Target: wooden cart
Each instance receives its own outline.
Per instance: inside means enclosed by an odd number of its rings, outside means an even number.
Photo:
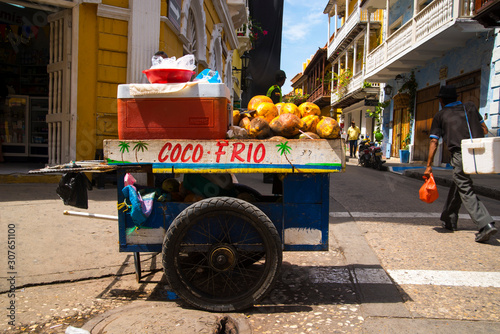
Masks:
[[[196,202],[154,201],[152,212],[143,223],[137,224],[128,212],[119,211],[119,245],[121,252],[134,252],[137,276],[140,280],[140,252],[161,252],[165,274],[172,289],[183,299],[198,308],[211,311],[236,311],[250,307],[269,291],[278,274],[282,259],[282,251],[328,250],[329,196],[329,173],[343,171],[346,165],[343,140],[290,140],[286,141],[258,140],[104,140],[104,155],[108,166],[121,166],[118,170],[118,204],[126,201],[123,192],[126,167],[140,168],[147,176],[147,186],[153,187],[155,178],[163,174],[194,174],[201,175],[225,173],[275,173],[283,184],[281,194],[263,196],[244,185],[232,184],[236,191],[253,193],[255,201],[250,202],[222,193],[220,188],[210,183],[203,185],[205,194],[210,193],[210,197]]]

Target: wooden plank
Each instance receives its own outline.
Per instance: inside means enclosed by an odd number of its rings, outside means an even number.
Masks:
[[[298,173],[321,173],[342,172],[345,168],[345,146],[342,139],[326,140],[327,139],[311,140],[290,139],[285,142],[266,140],[184,140],[180,139],[148,140],[120,140],[113,139],[104,141],[104,157],[109,165],[133,165],[152,164],[154,173]]]

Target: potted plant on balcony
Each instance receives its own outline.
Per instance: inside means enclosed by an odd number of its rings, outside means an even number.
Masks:
[[[255,43],[260,36],[264,36],[268,34],[268,31],[263,29],[258,21],[250,18],[249,19],[248,23],[243,25],[243,26],[238,33],[238,36],[248,36],[251,45],[251,49],[255,48]]]
[[[337,83],[337,93],[339,97],[340,98],[344,96],[347,92],[347,87],[352,79],[353,75],[352,71],[349,69],[345,69],[340,75],[336,73],[334,73],[334,79]]]
[[[309,97],[309,94],[307,94],[303,95],[302,93],[298,92],[299,93],[292,92],[284,96],[283,101],[283,102],[288,103],[293,103],[297,105],[298,106],[304,102],[306,102],[308,97]]]

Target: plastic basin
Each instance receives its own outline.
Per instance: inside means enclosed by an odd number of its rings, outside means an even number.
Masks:
[[[151,69],[147,70],[143,70],[143,72],[147,77],[150,83],[177,83],[188,82],[195,73],[194,71],[182,69]]]

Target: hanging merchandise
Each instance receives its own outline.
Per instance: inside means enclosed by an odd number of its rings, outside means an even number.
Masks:
[[[84,173],[66,173],[62,177],[56,190],[56,192],[60,197],[63,201],[65,205],[73,206],[78,208],[87,209],[88,207],[88,198],[87,189],[92,191],[92,187],[91,183]]]
[[[121,190],[125,198],[124,202],[118,204],[118,209],[123,211],[129,214],[136,225],[132,228],[128,229],[127,234],[128,235],[140,228],[143,223],[145,222],[152,212],[154,200],[157,194],[155,190],[151,191],[146,190],[140,191],[134,186],[135,180],[131,174],[127,173],[125,177],[125,187]]]

